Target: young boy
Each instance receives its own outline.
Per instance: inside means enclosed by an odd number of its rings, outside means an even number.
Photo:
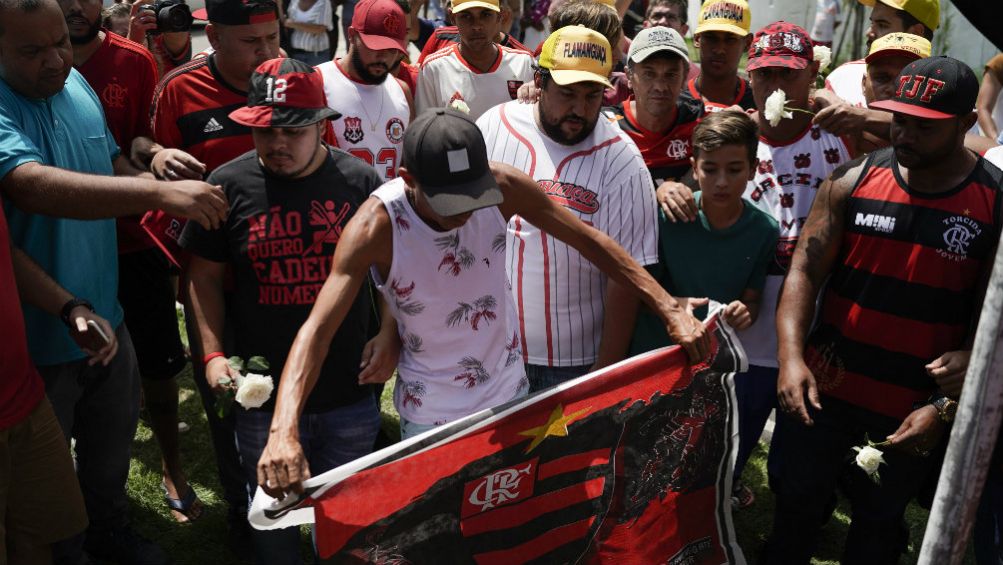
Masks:
[[[775,254],[779,231],[777,220],[741,197],[757,168],[758,129],[756,123],[743,112],[727,110],[707,115],[695,129],[692,138],[692,170],[701,190],[694,195],[698,209],[697,221],[672,223],[661,213],[659,223],[659,262],[653,269],[653,275],[672,296],[710,299],[725,304],[724,319],[737,330],[748,329],[757,318],[768,266]],[[736,395],[738,400],[740,449],[736,469],[736,490],[733,500],[741,508],[752,503],[751,491],[740,486],[737,480],[745,461],[758,442],[762,427],[758,419],[751,414],[754,400],[749,381],[754,376],[744,373],[736,376]],[[629,355],[634,355],[670,344],[670,340],[654,315],[645,309],[638,312]],[[706,308],[702,307],[695,312],[696,317],[705,316]]]

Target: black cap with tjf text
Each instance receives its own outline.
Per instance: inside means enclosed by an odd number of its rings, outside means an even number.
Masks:
[[[899,74],[896,94],[890,99],[871,103],[868,107],[929,119],[944,119],[967,115],[973,112],[979,90],[979,82],[974,73],[965,63],[946,56],[937,56],[917,60],[907,65]]]
[[[441,108],[434,108],[425,111],[412,122],[405,133],[403,163],[410,174],[416,179],[433,210],[441,216],[452,216],[503,203],[503,196],[489,167],[485,143],[481,131],[467,115],[457,111]]]

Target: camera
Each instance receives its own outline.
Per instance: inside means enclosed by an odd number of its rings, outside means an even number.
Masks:
[[[194,20],[188,5],[179,0],[158,0],[151,5],[144,5],[142,9],[150,11],[156,15],[157,25],[156,30],[149,30],[151,34],[182,32],[186,32],[190,30]]]

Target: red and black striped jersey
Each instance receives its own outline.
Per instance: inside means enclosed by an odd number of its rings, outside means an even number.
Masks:
[[[248,94],[226,83],[215,67],[215,53],[206,57],[195,59],[166,75],[156,89],[151,113],[152,129],[155,141],[165,147],[182,149],[206,164],[208,174],[221,165],[254,148],[250,128],[232,121],[228,116],[232,111],[246,105]]]
[[[425,60],[429,56],[444,48],[460,43],[460,35],[456,26],[444,26],[435,29],[423,47],[418,60],[419,67]],[[531,50],[521,43],[514,37],[507,33],[503,33],[503,39],[497,44],[513,49],[525,51],[531,53]]]
[[[896,166],[893,147],[875,151],[847,202],[840,255],[825,292],[817,327],[809,339],[806,359],[823,394],[895,419],[905,419],[916,402],[925,401],[937,387],[924,366],[948,351],[964,349],[967,336],[974,330],[980,287],[991,265],[1001,226],[1001,171],[981,158],[970,176],[951,191],[930,195],[909,189]]]
[[[697,83],[698,78],[692,78],[688,80],[679,97],[679,103],[681,104],[685,101],[699,101],[704,104],[706,113],[710,113],[720,111],[735,105],[739,106],[744,110],[756,109],[755,103],[751,89],[747,80],[743,78],[739,77],[739,83],[735,93],[734,99],[730,103],[724,104],[710,101],[704,98],[698,88]]]
[[[703,115],[703,105],[695,100],[680,101],[677,106],[676,119],[668,131],[661,133],[650,131],[641,126],[632,110],[632,103],[635,97],[631,96],[621,104],[607,108],[604,113],[616,122],[620,127],[635,143],[639,149],[656,187],[666,180],[678,180],[691,170],[692,147],[691,142],[693,131]]]

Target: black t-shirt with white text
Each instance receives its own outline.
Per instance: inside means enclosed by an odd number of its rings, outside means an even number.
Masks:
[[[331,149],[325,162],[312,175],[294,180],[272,176],[260,164],[253,150],[217,168],[206,181],[223,187],[231,209],[223,227],[207,231],[195,222],[187,222],[179,243],[186,249],[207,260],[230,264],[235,287],[227,303],[227,322],[234,330],[234,350],[225,353],[246,358],[260,354],[269,361],[276,392],[284,363],[297,332],[306,319],[328,275],[337,242],[348,221],[382,181],[373,168],[339,149]],[[369,388],[356,385],[361,354],[374,321],[368,284],[360,290],[332,342],[317,383],[304,408],[304,413],[316,413],[355,403],[369,393]],[[262,409],[273,410],[275,393]]]

